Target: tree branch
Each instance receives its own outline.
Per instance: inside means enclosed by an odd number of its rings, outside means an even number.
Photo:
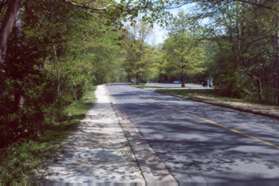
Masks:
[[[77,3],[76,1],[70,0],[64,0],[64,2],[72,6],[73,6],[84,9],[92,11],[103,12],[103,13],[107,10],[112,6],[112,4],[106,5],[108,6],[98,8],[94,7],[84,4]]]

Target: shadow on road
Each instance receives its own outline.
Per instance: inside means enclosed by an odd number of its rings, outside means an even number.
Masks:
[[[115,100],[115,105],[120,111],[128,116],[129,120],[134,123],[144,138],[156,153],[160,159],[164,162],[181,185],[207,185],[259,186],[272,186],[279,185],[279,150],[270,146],[266,145],[232,132],[226,129],[232,129],[236,127],[249,134],[264,138],[270,140],[275,143],[279,142],[278,134],[279,130],[277,121],[269,118],[241,112],[191,101],[182,101],[175,97],[158,94],[151,91],[141,90],[123,85],[113,85],[108,87],[111,95]],[[199,119],[200,117],[204,117],[212,119],[224,124],[224,128],[213,126]]]

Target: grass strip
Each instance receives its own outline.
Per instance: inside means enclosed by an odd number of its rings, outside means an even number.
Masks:
[[[35,139],[27,139],[12,145],[5,149],[0,149],[0,185],[13,184],[11,185],[18,183],[28,185],[27,181],[30,175],[32,175],[33,171],[38,168],[42,165],[44,161],[51,157],[61,146],[61,142],[66,139],[68,135],[76,129],[80,122],[80,120],[84,118],[86,113],[92,106],[95,101],[95,87],[86,92],[81,100],[75,101],[71,104],[64,110],[64,114],[66,115],[66,119],[58,124],[48,125],[45,130],[43,134]]]

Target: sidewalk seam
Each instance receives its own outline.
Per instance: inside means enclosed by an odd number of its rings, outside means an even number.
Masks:
[[[175,181],[177,185],[178,186],[180,186],[180,184],[176,177],[172,174],[171,170],[166,165],[160,158],[155,151],[153,151],[153,155],[157,157],[155,158],[159,158],[158,159],[164,166],[167,171],[168,171],[169,175],[171,175]],[[126,117],[126,121],[127,119],[130,123],[131,122],[129,118],[129,117],[122,113],[118,111],[120,114],[121,115],[125,115]],[[138,130],[139,135],[143,136],[143,134],[139,131]],[[151,146],[150,148],[152,149]],[[149,144],[148,145],[149,147]]]
[[[116,110],[114,105],[112,104],[114,103],[110,103],[113,110],[117,116],[118,117],[117,121],[118,119],[118,123],[120,127],[123,132],[124,135],[127,140],[127,144],[128,144],[130,148],[134,159],[143,178],[146,186],[147,186],[147,181],[144,175],[143,171],[137,158],[136,157],[134,149],[132,146],[132,145],[129,141],[127,134],[127,133],[123,128],[121,121],[119,118],[121,118],[120,113]]]
[[[134,123],[130,121],[129,117],[124,113],[120,111],[114,103],[114,99],[109,93],[107,89],[107,94],[109,97],[112,108],[115,113],[118,117],[118,123],[122,130],[124,135],[125,136],[133,154],[133,155],[145,182],[146,186],[178,186],[180,185],[178,181],[174,176],[169,169],[147,142],[142,133],[138,129]]]

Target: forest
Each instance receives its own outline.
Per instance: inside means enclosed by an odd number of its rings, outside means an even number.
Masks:
[[[81,99],[85,92],[91,89],[95,85],[114,82],[128,82],[141,83],[150,81],[161,82],[171,82],[179,79],[182,83],[193,82],[199,82],[208,77],[213,77],[216,92],[224,96],[242,98],[258,102],[279,105],[279,0],[191,0],[151,1],[145,0],[139,1],[123,0],[119,1],[107,0],[92,1],[88,0],[0,0],[0,17],[1,21],[0,36],[0,148],[6,147],[23,139],[34,138],[44,135],[44,130],[50,125],[56,124],[65,118],[63,110],[74,101]],[[153,46],[146,43],[146,39],[152,30],[154,24],[160,24],[168,30],[168,37],[161,45]],[[192,11],[187,11],[180,7],[190,5],[194,7]],[[172,15],[169,10],[180,8],[179,14]]]

